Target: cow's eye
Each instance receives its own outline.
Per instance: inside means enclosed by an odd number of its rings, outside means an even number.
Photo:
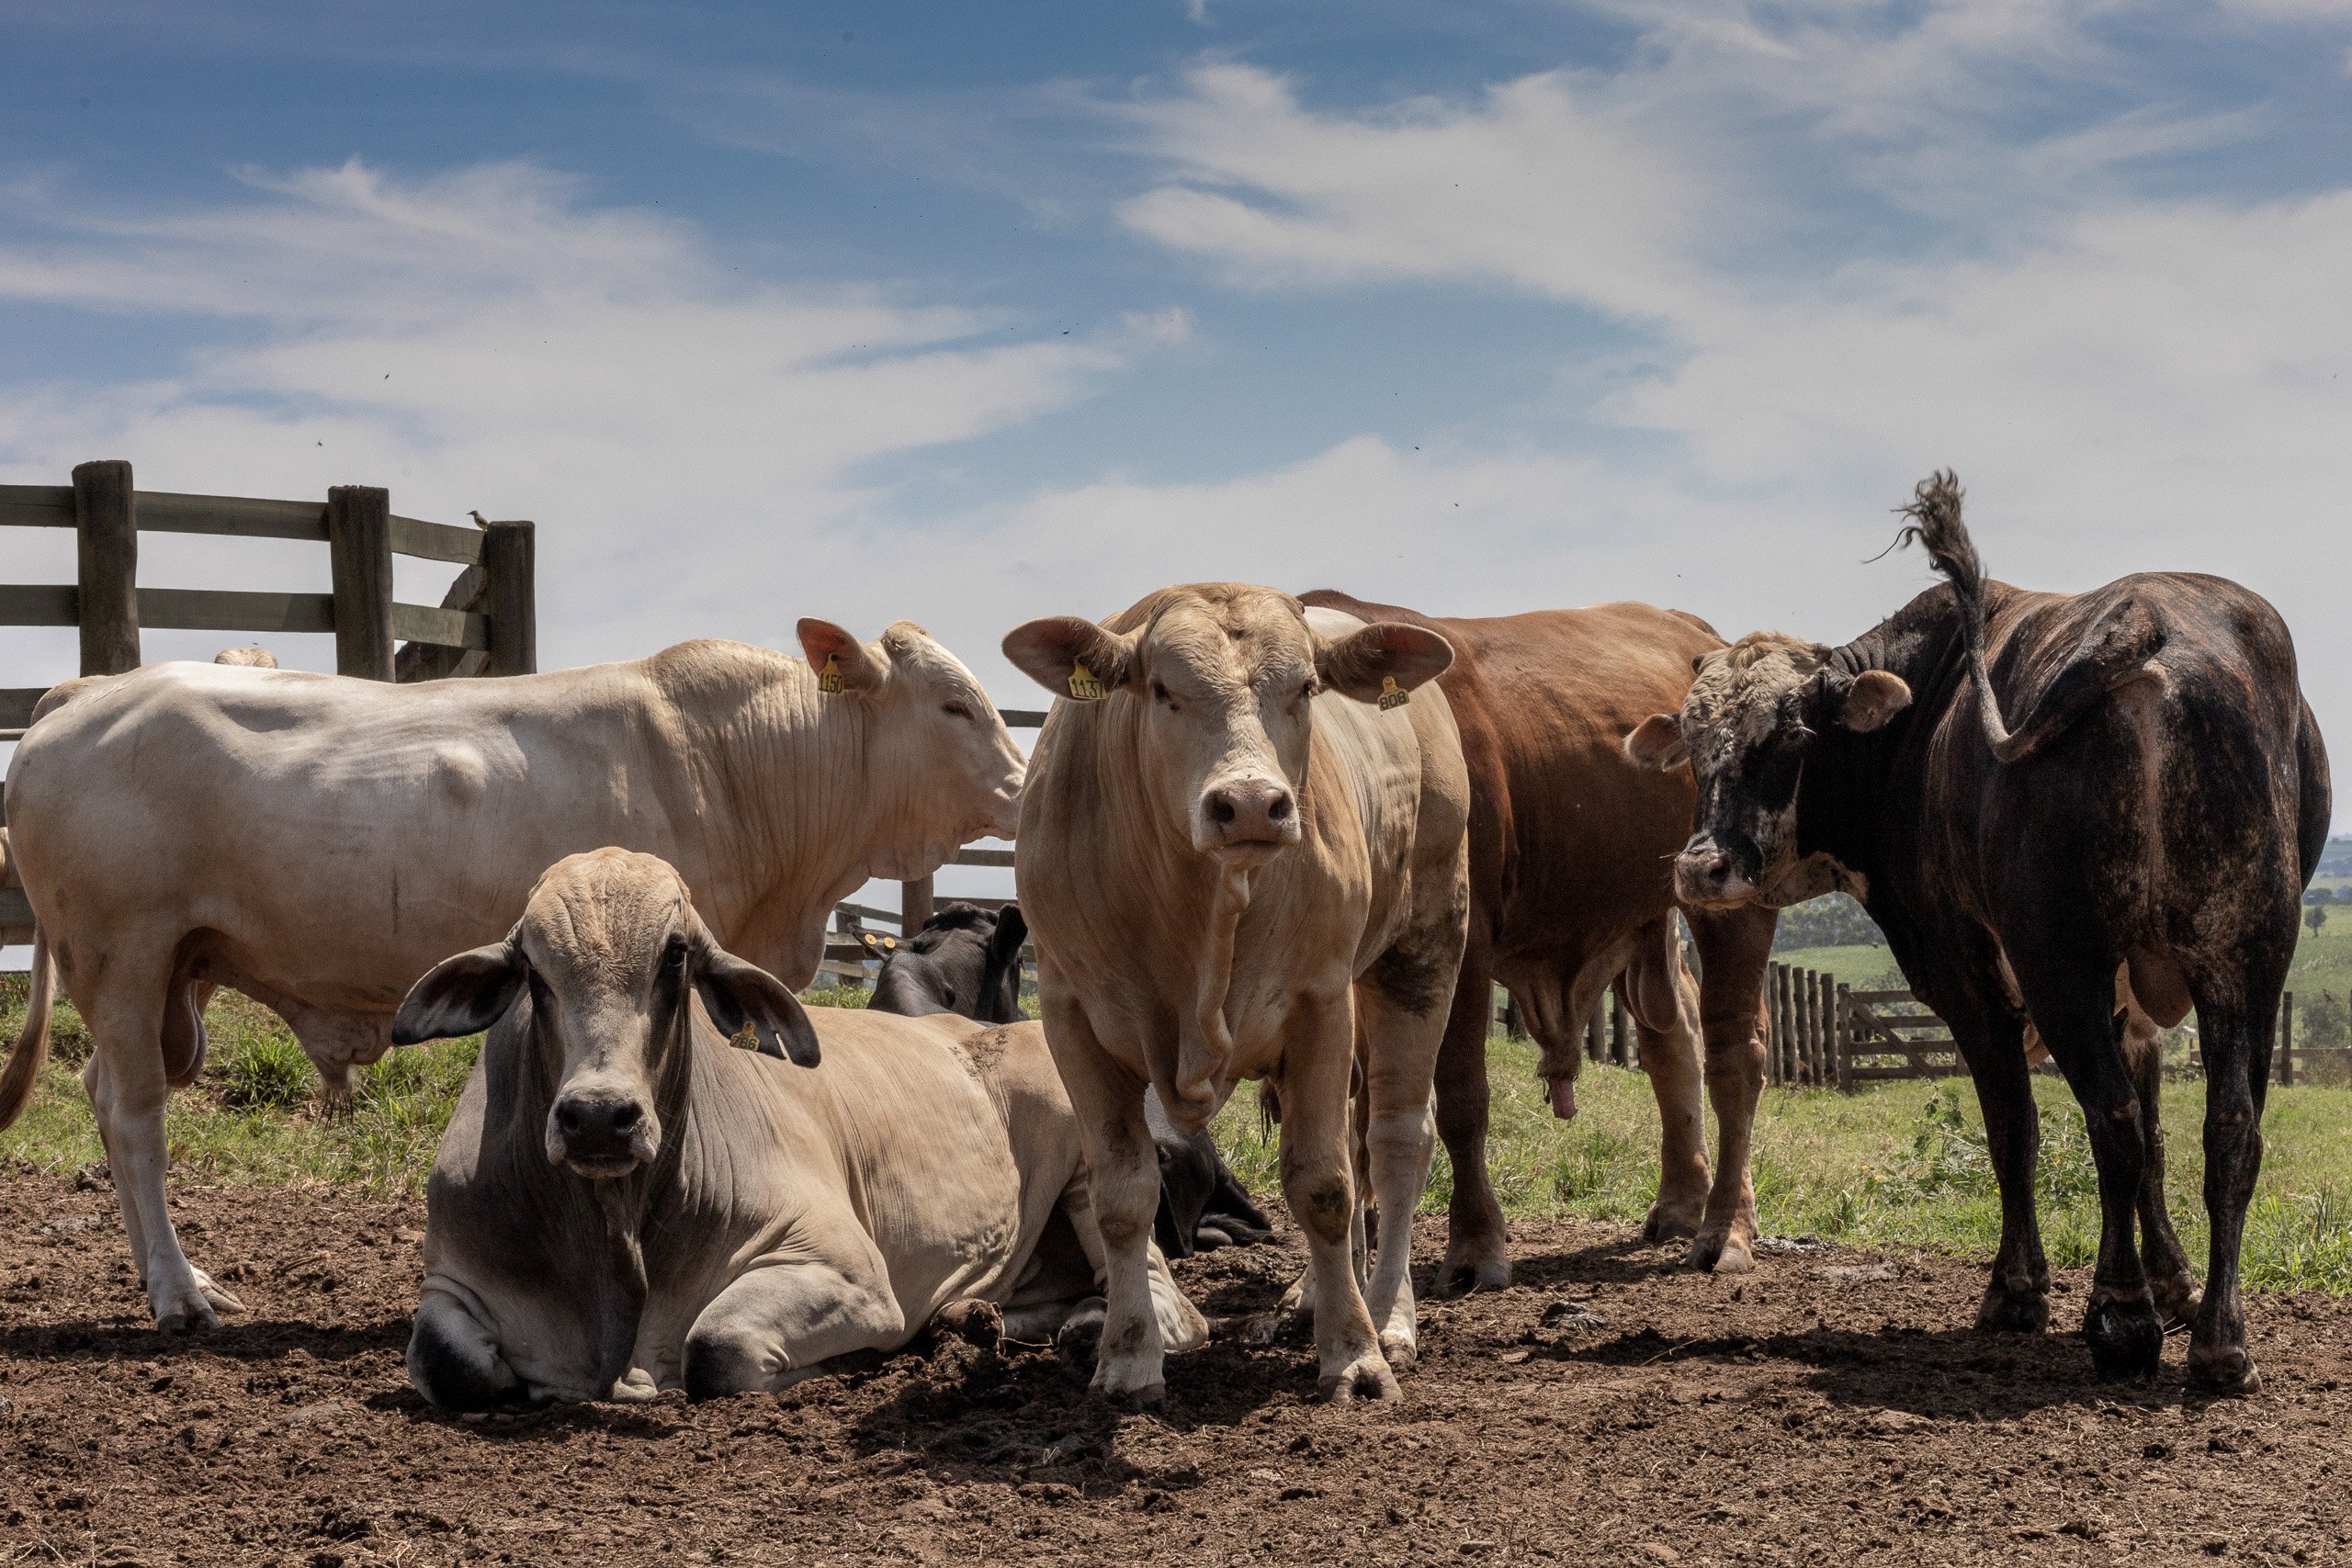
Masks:
[[[972,710],[964,703],[957,701],[952,701],[943,705],[942,711],[951,716],[967,721],[972,721],[974,717]]]
[[[688,946],[682,938],[673,938],[667,946],[664,955],[664,964],[673,968],[683,969],[687,963]]]
[[[1166,705],[1172,712],[1178,709],[1177,704],[1162,682],[1156,679],[1152,682],[1151,690],[1155,700]]]

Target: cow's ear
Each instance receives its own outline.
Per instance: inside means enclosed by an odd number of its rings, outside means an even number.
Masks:
[[[1316,640],[1317,676],[1323,685],[1361,702],[1379,702],[1410,691],[1444,673],[1453,662],[1453,649],[1442,635],[1424,627],[1399,622],[1375,622],[1339,638]]]
[[[876,691],[888,678],[888,667],[884,658],[837,624],[814,617],[802,617],[796,630],[811,671],[817,675],[820,689],[830,694]]]
[[[1647,718],[1628,734],[1623,743],[1624,755],[1638,766],[1663,773],[1676,769],[1689,761],[1689,753],[1678,715],[1656,714]]]
[[[1025,919],[1017,903],[1009,902],[1000,907],[996,926],[989,942],[991,954],[1010,962],[1016,958],[1028,935]]]
[[[402,1046],[477,1033],[492,1026],[512,1009],[528,976],[527,963],[511,941],[461,953],[439,963],[412,987],[394,1016],[391,1032],[392,1043]]]
[[[1907,683],[1893,672],[1877,670],[1866,670],[1856,675],[1839,701],[1838,718],[1841,726],[1851,732],[1867,733],[1881,728],[1912,703],[1913,695]]]
[[[797,997],[770,973],[713,945],[705,948],[695,984],[715,1024],[731,1038],[749,1022],[753,1028],[761,1054],[812,1068],[820,1062],[820,1046],[808,1015]]]
[[[1024,623],[1007,635],[1001,646],[1007,660],[1057,696],[1082,701],[1098,699],[1134,683],[1136,637],[1113,632],[1078,616],[1054,616]]]

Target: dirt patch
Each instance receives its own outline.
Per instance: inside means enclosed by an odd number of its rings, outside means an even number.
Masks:
[[[2352,1303],[2324,1297],[2257,1297],[2252,1336],[2268,1390],[2252,1402],[2209,1402],[2185,1393],[2177,1337],[2157,1386],[2099,1387],[2074,1336],[1985,1337],[1963,1331],[1984,1278],[1978,1266],[1843,1252],[1770,1253],[1746,1280],[1683,1274],[1672,1254],[1590,1224],[1517,1224],[1518,1287],[1427,1309],[1423,1357],[1396,1405],[1315,1406],[1311,1351],[1293,1336],[1260,1347],[1246,1335],[1303,1254],[1282,1247],[1206,1254],[1178,1269],[1193,1298],[1231,1330],[1207,1349],[1170,1360],[1163,1412],[1114,1415],[1051,1355],[946,1344],[777,1395],[451,1420],[425,1409],[401,1365],[419,1267],[421,1208],[282,1190],[183,1190],[174,1205],[192,1252],[254,1308],[220,1334],[175,1343],[146,1328],[108,1188],[0,1178],[0,1551],[25,1562],[343,1564],[909,1562],[2058,1562],[2352,1560],[2345,1488],[2352,1480]],[[2086,1279],[2062,1280],[2058,1320],[2078,1317]]]

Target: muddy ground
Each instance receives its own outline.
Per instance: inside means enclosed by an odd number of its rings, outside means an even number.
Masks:
[[[1395,1405],[1316,1406],[1311,1352],[1295,1338],[1257,1347],[1239,1332],[1170,1363],[1163,1411],[1114,1415],[1051,1354],[943,1344],[776,1395],[448,1420],[421,1404],[401,1365],[419,1262],[421,1208],[282,1190],[184,1191],[175,1203],[192,1251],[254,1309],[217,1336],[167,1342],[147,1328],[107,1185],[0,1176],[0,1562],[292,1564],[1228,1562],[2352,1562],[2352,1303],[2324,1297],[2257,1297],[2251,1316],[2267,1392],[2249,1402],[2211,1402],[2185,1393],[2177,1337],[2155,1386],[2099,1387],[2075,1336],[1984,1337],[1962,1331],[1984,1277],[1979,1266],[1826,1250],[1773,1253],[1745,1280],[1680,1273],[1671,1254],[1590,1224],[1521,1224],[1516,1288],[1428,1309],[1422,1359]],[[1207,1255],[1179,1271],[1212,1316],[1238,1321],[1270,1306],[1301,1253],[1276,1247]],[[2086,1279],[2062,1281],[2058,1318],[2075,1320]]]

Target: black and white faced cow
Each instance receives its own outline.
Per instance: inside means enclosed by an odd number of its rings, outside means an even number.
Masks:
[[[954,1011],[984,1022],[1011,1022],[1025,1018],[1019,1000],[1020,954],[1028,929],[1016,903],[1008,902],[994,910],[961,901],[940,907],[920,931],[899,943],[867,934],[865,944],[882,958],[869,1008],[910,1016]],[[1147,1090],[1146,1112],[1159,1161],[1160,1189],[1153,1235],[1164,1254],[1174,1258],[1228,1245],[1264,1241],[1269,1225],[1205,1131],[1186,1134],[1174,1128],[1152,1091]]]
[[[401,1044],[489,1029],[479,1063],[440,1145],[429,1187],[424,1285],[407,1359],[416,1387],[436,1404],[469,1410],[511,1400],[643,1398],[675,1386],[696,1397],[783,1387],[851,1351],[900,1347],[943,1309],[972,1302],[998,1308],[1015,1338],[1047,1339],[1098,1290],[1103,1255],[1071,1107],[1037,1024],[988,1027],[952,1015],[922,1019],[821,1008],[815,1021],[780,981],[717,946],[674,870],[656,857],[607,849],[563,860],[543,875],[507,941],[447,959],[415,985],[393,1023]],[[1198,1346],[1206,1329],[1154,1253],[1148,1260],[1153,1314],[1161,1333]],[[747,1023],[757,1032],[757,1053],[728,1043]]]
[[[2331,814],[2328,766],[2286,626],[2267,602],[2230,581],[2191,574],[2134,574],[2082,595],[2033,592],[1984,581],[1954,478],[1939,474],[1917,488],[1908,529],[1948,579],[1856,640],[1837,648],[1759,633],[1703,659],[1681,713],[1652,716],[1627,739],[1629,754],[1663,769],[1691,763],[1700,791],[1694,834],[1675,863],[1679,896],[1701,906],[1790,903],[1838,886],[1862,899],[1919,997],[1950,1023],[1979,1091],[2003,1201],[2003,1236],[1978,1319],[1980,1328],[2041,1329],[2049,1281],[2032,1203],[2039,1122],[2027,1075],[2024,1036],[2030,1020],[2083,1105],[2099,1176],[2103,1231],[2084,1332],[2102,1376],[2153,1372],[2162,1351],[2160,1306],[2194,1318],[2188,1369],[2197,1382],[2234,1393],[2259,1387],[2245,1345],[2237,1273],[2242,1229],[2261,1156],[2259,1125],[2279,996],[2295,943],[2300,891],[2315,868]],[[2154,1053],[2128,1063],[2118,973],[2146,1014],[2169,1026],[2196,1007],[2208,1085],[2205,1186],[2212,1245],[2202,1303],[2164,1211]]]

